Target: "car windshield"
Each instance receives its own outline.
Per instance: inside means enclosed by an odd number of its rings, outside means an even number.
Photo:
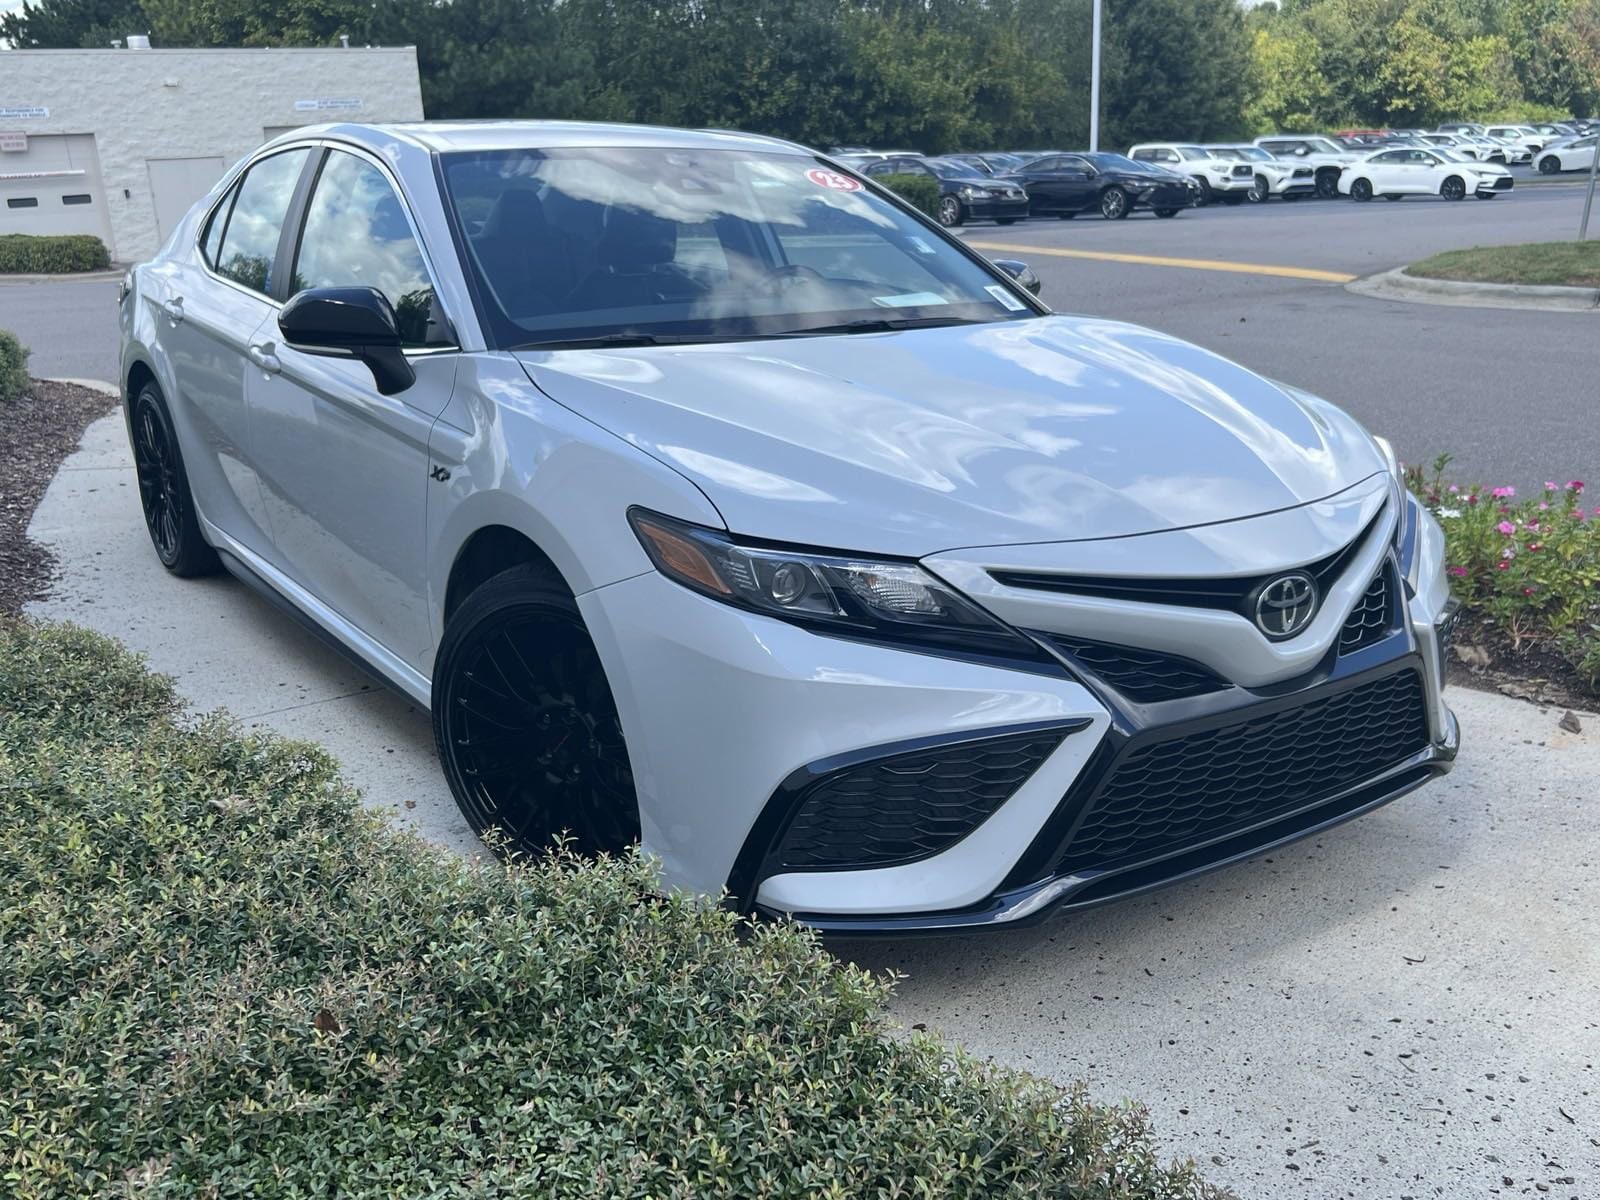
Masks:
[[[1430,153],[1447,161],[1454,162],[1468,162],[1473,161],[1446,147],[1437,146],[1430,148]]]
[[[1120,154],[1104,152],[1086,152],[1074,156],[1089,162],[1099,170],[1123,170],[1148,171],[1157,164],[1136,162]]]
[[[983,179],[983,173],[973,165],[962,161],[933,159],[927,160],[927,164],[939,177],[948,179],[967,178]]]
[[[689,341],[891,329],[918,325],[999,321],[1036,315],[1017,292],[922,222],[856,180],[803,155],[716,149],[608,147],[449,153],[441,156],[445,192],[492,338],[498,348],[603,342]]]
[[[1181,146],[1177,148],[1180,155],[1186,160],[1202,160],[1211,157],[1211,153],[1202,147],[1194,146]]]

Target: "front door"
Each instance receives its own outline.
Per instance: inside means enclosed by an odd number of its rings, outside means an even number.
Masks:
[[[372,286],[390,298],[417,378],[408,390],[388,397],[377,392],[370,370],[358,361],[305,354],[285,345],[273,322],[258,333],[247,394],[278,563],[296,582],[403,662],[419,671],[431,652],[424,550],[429,432],[453,389],[457,360],[416,236],[398,192],[377,162],[352,152],[329,150],[309,196],[288,291],[330,286]]]

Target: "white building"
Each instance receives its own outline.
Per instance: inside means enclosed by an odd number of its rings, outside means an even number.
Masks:
[[[205,194],[226,168],[266,139],[298,126],[341,120],[385,122],[420,120],[423,114],[415,47],[391,48],[0,50],[0,234],[91,233],[104,239],[114,261],[129,262],[149,258],[195,200]]]

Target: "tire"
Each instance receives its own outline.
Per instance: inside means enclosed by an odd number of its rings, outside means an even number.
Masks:
[[[1175,217],[1180,210],[1175,208],[1157,208],[1153,210],[1157,218],[1167,219]]]
[[[1352,182],[1350,192],[1353,199],[1360,202],[1366,202],[1372,200],[1374,193],[1370,181],[1364,178],[1358,178]]]
[[[945,196],[940,199],[937,211],[937,220],[940,225],[948,228],[962,225],[965,220],[965,214],[960,200],[953,196]]]
[[[1538,168],[1540,173],[1544,175],[1555,175],[1560,173],[1562,169],[1562,164],[1559,156],[1551,154],[1540,159]]]
[[[1316,172],[1315,179],[1316,194],[1319,198],[1328,199],[1338,198],[1338,181],[1340,172],[1333,169],[1325,168]]]
[[[1383,196],[1384,200],[1392,202],[1403,200],[1403,194],[1395,193],[1388,193]]]
[[[1270,196],[1270,183],[1264,175],[1256,174],[1252,186],[1244,197],[1251,203],[1256,204],[1265,203]]]
[[[1214,192],[1208,180],[1202,176],[1194,177],[1199,186],[1199,194],[1194,204],[1195,207],[1205,207],[1214,201]]]
[[[436,658],[432,696],[433,730],[441,767],[462,814],[480,837],[492,828],[503,831],[509,852],[536,855],[545,852],[563,832],[581,854],[620,853],[640,838],[640,821],[631,768],[616,706],[600,661],[570,591],[546,569],[524,564],[499,573],[470,594],[449,620]]]
[[[222,567],[216,552],[203,538],[175,431],[160,388],[152,381],[141,388],[130,405],[130,433],[135,462],[141,506],[152,544],[164,568],[177,577],[198,577],[216,573]]]
[[[998,225],[1005,226],[1013,225],[1017,222],[1018,218],[1014,217],[1007,217],[1005,218],[996,218],[996,222]]]
[[[1099,210],[1103,218],[1110,220],[1119,220],[1128,217],[1130,206],[1127,193],[1119,186],[1114,185],[1105,189],[1100,195]]]
[[[1465,182],[1461,177],[1452,175],[1441,184],[1440,195],[1448,201],[1459,201],[1464,199],[1467,191]]]

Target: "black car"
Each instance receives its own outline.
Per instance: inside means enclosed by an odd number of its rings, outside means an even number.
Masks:
[[[1014,176],[986,177],[973,165],[951,159],[916,157],[892,157],[866,165],[865,174],[877,178],[898,174],[926,175],[933,178],[939,185],[940,197],[936,215],[941,225],[949,227],[958,226],[971,219],[992,219],[1005,226],[1029,215],[1028,194]]]
[[[1169,218],[1194,204],[1199,189],[1192,181],[1156,166],[1139,163],[1118,154],[1099,152],[1073,152],[1046,155],[1028,162],[1015,173],[1028,192],[1031,214],[1071,218],[1081,212],[1097,211],[1106,219],[1121,219],[1137,209],[1151,209],[1158,217]]]

